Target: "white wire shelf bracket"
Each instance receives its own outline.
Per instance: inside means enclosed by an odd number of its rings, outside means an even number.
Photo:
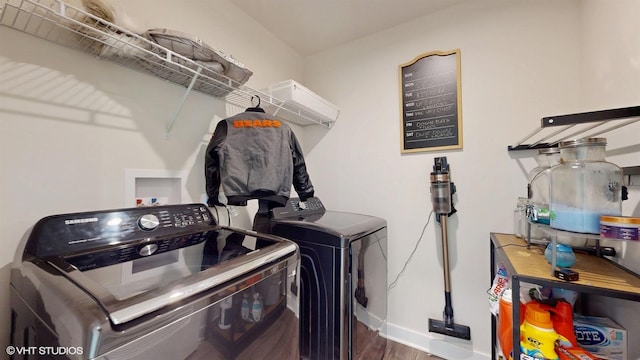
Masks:
[[[168,135],[180,112],[189,92],[195,90],[221,99],[230,104],[241,107],[252,107],[252,96],[259,96],[262,102],[272,106],[294,118],[299,118],[301,124],[315,124],[330,128],[334,121],[317,117],[297,107],[263,92],[240,83],[226,76],[204,62],[192,60],[128,30],[59,0],[8,0],[0,10],[0,24],[36,37],[104,59],[138,71],[153,75],[186,88],[186,92],[166,129]]]
[[[553,147],[557,147],[560,142],[567,140],[579,139],[589,137],[594,137],[640,121],[640,106],[629,107],[555,116],[545,117],[541,119],[541,127],[533,131],[515,144],[507,146],[509,151],[539,149]],[[545,135],[538,136],[544,129],[549,129],[551,132]]]

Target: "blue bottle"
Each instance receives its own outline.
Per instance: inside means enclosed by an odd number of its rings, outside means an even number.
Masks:
[[[575,254],[570,246],[563,244],[556,244],[556,266],[564,268],[568,268],[575,264],[576,260]],[[549,243],[544,251],[545,257],[550,264],[552,261],[552,243]]]

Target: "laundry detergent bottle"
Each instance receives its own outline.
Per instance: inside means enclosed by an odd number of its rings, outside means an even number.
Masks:
[[[497,327],[499,344],[505,359],[512,359],[512,346],[513,348],[512,340],[513,336],[512,321],[512,289],[506,289],[503,293],[499,301],[498,328]],[[523,323],[525,312],[524,304],[518,301],[520,305],[520,318],[519,325]]]
[[[555,360],[559,359],[555,349],[555,342],[562,338],[554,329],[550,312],[543,308],[542,305],[536,302],[530,302],[526,304],[525,319],[520,328],[520,342],[521,352],[535,359],[542,359]]]
[[[560,338],[560,344],[566,347],[578,347],[579,345],[576,339],[575,332],[573,325],[573,310],[571,305],[569,302],[562,300],[558,300],[555,305],[541,304],[541,308],[547,310],[550,314],[554,330],[557,332]]]

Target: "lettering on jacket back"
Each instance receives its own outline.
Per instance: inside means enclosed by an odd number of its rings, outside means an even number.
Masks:
[[[233,123],[234,128],[239,128],[262,127],[269,127],[280,128],[281,124],[280,120],[272,120],[266,119],[262,120],[258,119],[251,120],[234,120]]]

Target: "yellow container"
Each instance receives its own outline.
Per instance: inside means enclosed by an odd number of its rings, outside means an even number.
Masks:
[[[544,359],[557,360],[558,356],[555,350],[555,345],[556,341],[563,338],[554,330],[550,313],[544,309],[537,303],[532,302],[526,304],[525,319],[520,328],[520,345],[522,353],[536,359]]]

